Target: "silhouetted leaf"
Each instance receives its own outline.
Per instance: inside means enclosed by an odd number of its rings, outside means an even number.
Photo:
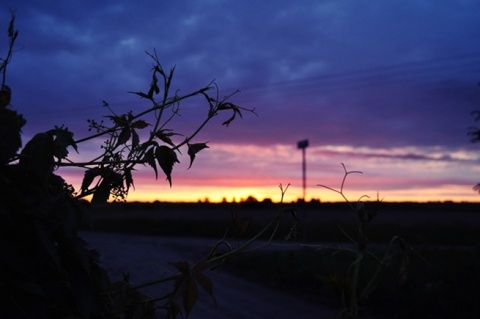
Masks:
[[[151,147],[145,154],[144,158],[143,160],[149,164],[154,170],[156,178],[157,180],[158,178],[158,174],[156,164],[154,151],[154,147]]]
[[[220,103],[218,106],[218,110],[223,110],[234,109],[234,107],[235,107],[233,103],[225,102],[224,103]]]
[[[168,129],[164,129],[164,130],[157,131],[154,135],[161,140],[166,143],[172,146],[174,146],[174,144],[171,139],[170,137],[173,136],[177,135],[181,135],[182,134],[175,133],[172,131]]]
[[[81,187],[81,191],[82,193],[86,192],[93,181],[95,177],[100,176],[101,172],[101,169],[99,168],[93,168],[85,171],[84,176]]]
[[[188,154],[190,157],[190,164],[188,168],[189,169],[192,165],[197,153],[203,149],[208,148],[208,147],[207,143],[195,143],[193,144],[188,144]]]
[[[175,281],[175,287],[173,292],[170,297],[170,302],[173,303],[180,299],[187,318],[192,310],[198,299],[198,292],[197,283],[211,296],[216,306],[216,301],[213,295],[213,282],[201,272],[206,269],[206,264],[202,261],[198,262],[192,269],[187,261],[178,261],[180,262],[169,263],[179,270],[180,274]]]
[[[46,187],[46,182],[48,177],[53,171],[55,146],[52,134],[48,132],[46,133],[40,133],[35,135],[25,146],[21,153],[19,164],[20,169],[28,176],[43,187]]]
[[[132,145],[132,150],[133,150],[138,146],[140,139],[139,141],[139,137],[137,133],[134,129],[131,129]]]
[[[156,149],[155,154],[157,160],[160,166],[166,175],[170,185],[170,188],[172,184],[171,175],[171,174],[174,164],[179,162],[176,154],[175,151],[166,146],[162,145],[163,146],[160,146]]]
[[[132,128],[142,129],[148,126],[149,124],[143,120],[138,120],[134,122],[131,125]]]
[[[158,80],[156,76],[156,72],[155,71],[153,72],[152,81],[150,87],[150,88],[147,95],[148,95],[149,99],[153,99],[153,95],[154,93],[157,94],[161,91],[160,90],[157,83],[158,83]]]
[[[135,94],[143,98],[150,99],[151,99],[148,94],[141,92],[128,92],[131,93]]]
[[[94,205],[99,204],[103,204],[107,202],[109,198],[112,187],[107,179],[103,179],[99,186],[96,188],[92,198],[91,203]]]
[[[67,157],[69,153],[67,147],[72,146],[78,154],[77,146],[73,138],[73,133],[66,128],[60,127],[56,127],[55,129],[50,131],[55,137],[55,150],[54,154],[58,159],[62,159]]]
[[[131,134],[130,128],[128,127],[124,127],[119,135],[117,143],[117,146],[123,144],[127,143],[130,138]]]
[[[123,176],[117,173],[110,169],[103,169],[101,174],[102,180],[99,185],[95,190],[94,194],[92,198],[92,204],[105,203],[109,198],[111,190],[115,188],[122,187],[123,185]]]
[[[129,122],[127,119],[126,115],[116,116],[118,115],[111,116],[113,115],[106,115],[108,116],[103,116],[110,119],[117,125],[121,127],[123,127],[127,126]]]
[[[129,168],[125,169],[125,181],[127,189],[127,193],[131,185],[134,189],[135,188],[134,186],[133,179],[131,171],[132,171],[132,168]]]
[[[216,300],[213,294],[213,283],[210,278],[209,278],[202,273],[205,270],[206,266],[204,262],[200,261],[193,267],[192,272],[193,275],[195,279],[200,285],[206,293],[210,295],[215,304],[216,305],[217,305]]]
[[[191,293],[196,289],[190,286],[191,281],[190,266],[187,261],[179,261],[177,262],[170,262],[170,264],[180,271],[180,275],[175,279],[175,286],[173,291],[170,296],[169,300],[171,304],[176,304],[179,298],[184,310],[188,315],[191,310],[195,302],[195,297],[198,297],[198,294]]]
[[[233,113],[231,117],[222,123],[222,125],[228,126],[236,117],[237,113],[242,119],[242,115],[239,109],[239,108],[234,105],[230,103],[227,103],[231,105],[231,107],[225,108],[223,109],[232,109],[233,111]]]

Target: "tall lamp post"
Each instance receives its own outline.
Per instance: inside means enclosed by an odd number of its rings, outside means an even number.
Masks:
[[[297,148],[302,150],[302,172],[303,190],[303,200],[305,203],[306,195],[306,149],[309,145],[309,140],[307,139],[303,140],[302,140],[297,143]]]

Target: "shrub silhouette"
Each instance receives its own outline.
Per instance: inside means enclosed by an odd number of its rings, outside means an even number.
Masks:
[[[209,147],[206,142],[194,143],[194,139],[210,120],[221,113],[230,113],[223,124],[227,126],[245,111],[255,112],[236,105],[229,101],[233,93],[221,99],[218,87],[214,82],[186,95],[171,94],[171,87],[175,69],[171,68],[168,72],[163,69],[155,52],[149,55],[153,61],[151,83],[146,92],[132,92],[136,95],[151,102],[151,106],[136,113],[116,114],[107,101],[102,104],[110,112],[107,116],[108,122],[88,120],[92,135],[75,140],[74,133],[63,125],[35,135],[18,154],[22,145],[21,129],[26,122],[22,115],[11,109],[12,90],[6,85],[7,66],[10,62],[18,32],[15,28],[15,16],[12,11],[12,17],[8,27],[8,51],[0,67],[3,76],[0,93],[0,191],[2,195],[0,206],[0,318],[118,318],[149,318],[154,316],[155,300],[151,300],[138,291],[141,286],[131,287],[127,277],[122,282],[112,283],[98,261],[98,253],[89,249],[77,233],[85,221],[84,212],[85,201],[79,200],[91,195],[93,204],[104,203],[112,197],[116,200],[124,199],[134,184],[133,172],[138,164],[150,166],[158,178],[158,165],[171,186],[173,166],[178,161],[179,148],[186,147],[191,167],[199,151]],[[209,293],[209,280],[200,273],[205,267],[199,264],[190,269],[189,265],[180,262],[173,264],[181,273],[143,286],[172,280],[177,283],[173,294],[180,298],[166,298],[167,316],[174,317],[184,311],[188,314],[193,306],[195,300],[191,299],[191,290],[184,291],[184,283],[189,287],[196,281]],[[201,97],[207,109],[206,116],[189,135],[183,135],[170,128],[170,121],[177,115],[183,100]],[[95,159],[83,162],[71,161],[68,156],[71,149],[77,151],[78,144],[90,141],[98,137],[107,137],[100,153]],[[61,166],[75,166],[85,171],[81,189],[77,191],[55,172]],[[185,299],[185,292],[190,299],[180,307],[176,299]],[[183,137],[179,143],[174,142],[175,137]],[[148,134],[138,133],[148,129]]]

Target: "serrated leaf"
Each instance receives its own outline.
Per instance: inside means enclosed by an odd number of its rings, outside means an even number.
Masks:
[[[128,127],[124,127],[120,133],[118,138],[117,145],[117,146],[123,144],[127,143],[130,138],[131,134],[130,128]]]
[[[86,192],[93,181],[95,177],[99,176],[101,173],[101,169],[99,168],[93,168],[85,171],[84,176],[81,187],[81,191],[82,193]]]
[[[190,164],[188,168],[189,169],[192,165],[197,153],[203,149],[208,148],[208,147],[207,143],[195,143],[193,144],[188,144],[188,154],[190,157]]]
[[[179,261],[177,262],[171,262],[170,264],[180,271],[180,275],[175,281],[175,287],[174,291],[171,296],[171,301],[175,301],[172,299],[180,298],[182,303],[183,309],[187,317],[191,312],[198,299],[198,291],[196,279],[195,275],[196,269],[198,264],[191,270],[188,261]]]
[[[206,263],[203,261],[201,261],[194,265],[192,269],[192,273],[196,281],[198,282],[205,292],[211,296],[216,306],[216,301],[213,294],[213,283],[210,278],[209,278],[202,273],[206,268]]]
[[[125,169],[125,180],[127,191],[127,193],[131,185],[134,189],[135,188],[134,185],[132,173],[132,168],[129,168]]]
[[[154,133],[154,135],[165,143],[170,144],[168,145],[174,146],[174,144],[170,137],[172,136],[179,135],[179,136],[182,134],[172,132],[171,130],[165,129],[163,130],[161,130]]]
[[[158,179],[158,175],[155,158],[154,151],[154,147],[151,147],[145,154],[144,158],[142,159],[146,162],[152,167],[155,173],[156,179]]]
[[[174,143],[173,142],[169,137],[162,134],[156,134],[157,138],[158,137],[164,142],[172,146],[174,146]]]
[[[163,171],[166,175],[169,182],[171,188],[172,183],[171,176],[172,170],[175,163],[179,163],[177,156],[174,150],[173,150],[166,146],[162,145],[157,148],[155,152],[155,156],[159,164]]]

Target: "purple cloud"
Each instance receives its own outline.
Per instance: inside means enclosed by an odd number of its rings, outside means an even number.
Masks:
[[[468,126],[474,125],[470,112],[480,106],[480,63],[480,30],[477,26],[480,18],[480,4],[473,2],[401,1],[374,1],[367,4],[352,2],[231,1],[169,2],[152,0],[139,2],[97,1],[66,2],[29,0],[18,3],[6,3],[0,14],[5,29],[9,18],[8,6],[15,9],[20,35],[17,48],[6,79],[13,90],[13,107],[24,114],[28,122],[24,130],[25,136],[63,124],[74,130],[79,138],[86,134],[88,118],[100,119],[108,112],[101,106],[104,99],[119,113],[143,108],[146,102],[127,92],[146,90],[150,82],[151,61],[144,52],[156,50],[165,69],[177,65],[173,88],[182,95],[216,80],[223,95],[242,90],[231,99],[242,106],[255,109],[259,116],[244,113],[244,119],[234,122],[227,128],[221,125],[225,118],[218,118],[198,136],[198,141],[215,144],[258,145],[266,148],[272,145],[294,145],[300,139],[309,138],[312,146],[346,146],[386,150],[403,147],[442,147],[445,151],[471,147],[466,134]],[[198,100],[181,106],[183,110],[175,128],[182,132],[190,132],[208,111]],[[386,154],[350,154],[366,158],[391,156],[405,160],[436,160],[423,153]],[[447,153],[441,160],[451,161]]]

